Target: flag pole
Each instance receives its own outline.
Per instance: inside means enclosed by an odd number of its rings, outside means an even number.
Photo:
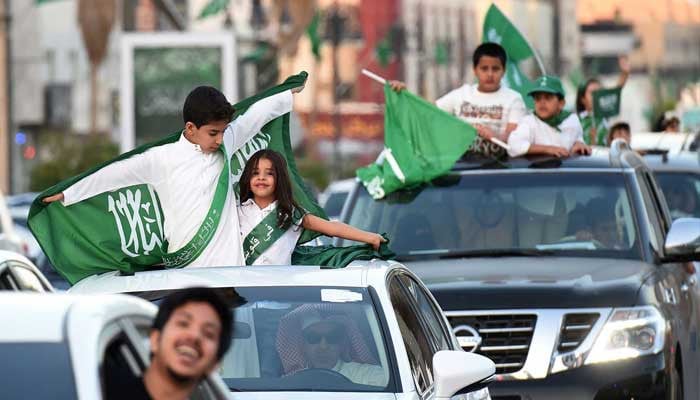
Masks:
[[[387,83],[386,79],[385,79],[374,73],[366,69],[362,69],[361,71],[364,75],[377,82],[383,85]]]
[[[366,69],[361,69],[362,74],[375,81],[383,85],[387,83],[386,79]],[[496,138],[491,138],[490,141],[503,148],[509,151],[509,145],[502,141]]]

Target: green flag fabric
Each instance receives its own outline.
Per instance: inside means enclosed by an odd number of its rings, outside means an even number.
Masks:
[[[298,246],[292,254],[292,264],[297,265],[301,265],[322,266],[327,269],[344,268],[354,260],[390,259],[397,255],[387,247],[389,243],[387,237],[383,234],[387,242],[381,243],[379,250],[375,251],[371,245],[366,244],[343,247],[323,246]]]
[[[230,0],[210,0],[205,6],[200,13],[197,19],[203,19],[220,13],[227,9]]]
[[[320,13],[316,12],[311,22],[306,29],[306,33],[311,43],[311,47],[314,58],[318,61],[321,57],[320,51],[321,43],[321,38],[318,31],[320,22]]]
[[[491,42],[500,44],[506,51],[508,58],[506,69],[505,80],[508,87],[520,93],[529,109],[534,109],[534,102],[527,93],[531,86],[532,82],[520,71],[519,64],[522,61],[535,56],[535,52],[524,37],[495,4],[492,4],[488,10],[484,20],[482,39],[483,42]],[[543,75],[545,71],[541,71]]]
[[[620,111],[620,103],[622,87],[615,87],[617,88],[605,89],[600,89],[593,92],[593,113],[597,119],[600,118],[608,118],[619,115]]]
[[[357,170],[357,175],[373,198],[378,199],[401,188],[409,188],[429,181],[448,172],[461,155],[469,148],[476,136],[476,131],[472,126],[406,90],[397,93],[385,84],[385,120],[384,124],[385,148],[381,162]]]
[[[40,199],[62,192],[79,180],[115,162],[141,153],[153,147],[175,142],[181,137],[179,132],[152,143],[144,145],[96,167],[80,175],[59,183],[40,194],[31,206],[28,221],[28,225],[50,261],[59,273],[72,284],[90,275],[116,270],[129,273],[160,267],[167,250],[167,244],[163,232],[164,219],[157,193],[148,185],[137,185],[98,195],[67,207],[57,202],[45,204]],[[289,135],[289,114],[285,114],[269,123],[230,158],[231,180],[237,183],[247,160],[255,151],[266,147],[280,152],[287,160],[295,200],[307,211],[322,218],[326,218],[324,211],[316,202],[298,174],[291,147]],[[284,83],[238,103],[234,107],[237,116],[244,112],[255,102],[266,97],[300,86],[306,81],[307,73],[289,77]],[[319,234],[305,230],[300,240],[300,244],[312,239]]]

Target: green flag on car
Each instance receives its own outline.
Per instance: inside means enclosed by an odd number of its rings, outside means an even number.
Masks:
[[[136,185],[101,194],[67,207],[57,202],[46,204],[40,199],[62,192],[79,180],[113,163],[141,153],[153,147],[175,142],[181,137],[180,131],[155,142],[144,145],[75,177],[59,183],[40,194],[31,206],[28,222],[29,227],[56,270],[72,284],[90,275],[116,270],[128,273],[146,270],[155,265],[163,264],[163,258],[167,252],[167,243],[163,233],[164,221],[158,195],[149,185]],[[326,218],[325,214],[308,191],[297,171],[290,143],[290,115],[286,114],[267,124],[239,150],[230,157],[231,183],[235,186],[242,173],[245,163],[254,152],[264,147],[279,151],[287,160],[295,200],[305,209],[315,215]],[[302,85],[308,76],[305,72],[288,78],[284,83],[234,105],[237,116],[246,111],[252,104],[261,99]],[[317,234],[311,231],[304,231],[300,243],[313,239]],[[226,201],[235,201],[229,197]]]
[[[596,119],[603,118],[608,118],[619,115],[620,111],[620,103],[622,87],[615,87],[617,88],[605,89],[600,89],[593,92],[593,113]]]
[[[385,85],[385,111],[384,124],[385,148],[376,163],[357,170],[357,175],[373,198],[378,199],[401,188],[408,188],[427,182],[448,172],[461,155],[469,148],[476,136],[476,131],[472,126],[406,90],[395,92]]]
[[[534,109],[534,100],[527,94],[531,86],[532,81],[520,71],[519,62],[536,56],[536,54],[522,34],[518,30],[501,11],[496,5],[492,4],[488,10],[484,20],[482,39],[483,42],[491,42],[499,44],[505,49],[508,57],[504,79],[508,87],[520,93],[525,103],[529,109]],[[546,71],[541,71],[544,76]]]

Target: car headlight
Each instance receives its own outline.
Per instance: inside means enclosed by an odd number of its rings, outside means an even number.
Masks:
[[[589,337],[575,350],[568,352],[554,354],[550,368],[552,374],[580,367],[585,364],[601,363],[632,358],[650,354],[655,354],[663,350],[666,333],[666,322],[657,309],[650,306],[622,308],[614,309],[596,337]],[[595,329],[592,329],[591,335],[595,335]]]
[[[647,306],[648,307],[619,308],[614,310],[595,341],[590,353],[586,358],[585,364],[601,363],[638,357],[644,355],[655,354],[663,350],[666,333],[666,322],[656,308]]]

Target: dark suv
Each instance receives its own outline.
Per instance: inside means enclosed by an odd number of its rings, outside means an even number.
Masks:
[[[458,162],[449,174],[422,187],[391,194],[381,201],[374,201],[359,183],[353,190],[340,218],[345,222],[370,231],[387,232],[398,258],[421,277],[441,304],[463,349],[489,356],[497,365],[497,381],[490,386],[493,399],[696,399],[700,380],[698,345],[698,290],[692,261],[700,259],[700,220],[688,218],[672,222],[667,205],[651,171],[639,156],[618,143],[610,152],[599,150],[593,156],[564,159],[522,158],[502,162],[478,160]]]

